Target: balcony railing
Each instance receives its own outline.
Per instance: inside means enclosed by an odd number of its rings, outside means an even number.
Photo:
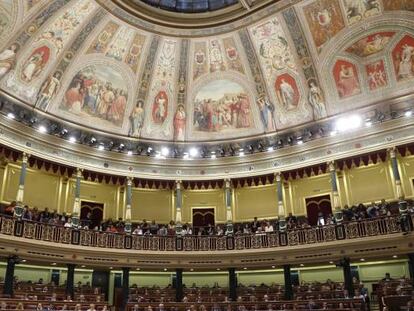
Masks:
[[[34,240],[91,247],[117,249],[129,249],[147,251],[215,251],[261,249],[321,243],[340,240],[344,240],[401,233],[400,216],[395,216],[343,223],[339,225],[330,225],[301,229],[290,230],[283,232],[227,236],[148,236],[106,232],[68,228],[36,222],[24,221],[14,218],[0,216],[0,234]]]

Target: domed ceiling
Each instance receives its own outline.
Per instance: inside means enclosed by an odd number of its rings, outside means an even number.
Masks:
[[[169,28],[161,21],[152,23],[140,19],[124,6],[137,4],[149,6],[141,1],[69,0],[1,0],[0,5],[0,87],[2,91],[34,109],[89,129],[137,139],[182,142],[226,141],[272,133],[328,118],[343,112],[353,111],[412,92],[414,83],[414,0],[338,0],[272,1],[244,0],[235,4],[233,0],[211,1],[164,1],[142,0],[156,7],[157,11],[195,12],[242,7],[244,14],[221,26],[212,18],[211,27]],[[169,17],[180,21],[181,12]]]

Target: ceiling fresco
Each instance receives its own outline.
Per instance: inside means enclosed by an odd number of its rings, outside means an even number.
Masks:
[[[232,28],[212,37],[208,29],[197,29],[193,36],[168,35],[133,26],[104,8],[98,0],[17,0],[1,0],[0,5],[0,89],[34,109],[94,130],[108,132],[118,136],[177,142],[224,141],[272,133],[318,121],[340,113],[349,112],[412,92],[414,81],[414,0],[306,0],[283,6],[283,0],[274,4],[279,10],[268,9],[269,14],[259,20],[244,20],[242,27]]]

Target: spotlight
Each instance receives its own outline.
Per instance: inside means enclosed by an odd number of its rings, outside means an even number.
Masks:
[[[269,146],[267,149],[267,151],[269,151],[270,152],[274,150],[274,147],[273,146]]]
[[[128,150],[127,153],[127,155],[131,156],[133,154],[132,150]]]
[[[404,117],[411,117],[413,113],[412,110],[409,110],[405,111],[404,115],[406,116]]]
[[[148,154],[149,153],[153,150],[152,147],[148,147],[147,150]]]
[[[297,144],[300,145],[304,144],[303,143],[303,140],[299,139],[301,140],[297,140]]]
[[[97,140],[93,135],[90,139],[90,144],[92,145],[96,143]]]
[[[163,147],[161,150],[162,157],[163,156],[165,157],[169,155],[169,149],[167,147]]]
[[[155,157],[155,158],[159,158],[157,159],[162,158],[163,158],[163,157],[160,152],[156,152]]]
[[[185,152],[183,155],[183,159],[189,159],[189,154]]]
[[[15,115],[12,113],[10,111],[7,115],[7,118],[11,119],[15,119]]]
[[[334,130],[330,132],[330,136],[334,136],[338,133],[336,132],[338,131]]]
[[[239,149],[239,156],[241,157],[245,155],[244,149]]]
[[[283,140],[281,139],[279,139],[277,144],[278,144],[279,147],[283,147]]]
[[[119,144],[118,150],[121,151],[125,148],[125,146],[122,142],[121,144]]]
[[[39,132],[42,133],[46,133],[47,132],[47,128],[43,125],[40,125],[38,129]]]
[[[189,152],[190,156],[192,157],[196,157],[198,154],[198,150],[195,148],[191,148]]]
[[[68,130],[64,128],[64,130],[63,128],[60,132],[60,136],[62,136],[62,137],[66,135],[67,135],[68,131]]]
[[[212,152],[211,153],[211,159],[216,159],[216,152],[214,151]]]
[[[344,132],[350,130],[356,129],[360,127],[362,123],[362,119],[360,116],[356,115],[351,115],[353,116],[339,118],[336,122],[335,127],[336,130],[340,132]]]
[[[372,122],[371,119],[366,119],[365,122],[365,126],[367,127],[371,127],[372,126]]]
[[[74,143],[76,142],[76,138],[74,136],[70,136],[69,138],[69,142]]]
[[[104,144],[99,144],[98,149],[101,151],[103,151],[105,148]]]

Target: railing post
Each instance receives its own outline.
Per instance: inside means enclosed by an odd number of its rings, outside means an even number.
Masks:
[[[27,166],[29,154],[23,153],[22,158],[21,173],[20,171],[19,184],[18,189],[16,197],[16,205],[14,209],[14,216],[20,218],[23,216],[24,204],[24,192],[25,182],[27,171]]]

